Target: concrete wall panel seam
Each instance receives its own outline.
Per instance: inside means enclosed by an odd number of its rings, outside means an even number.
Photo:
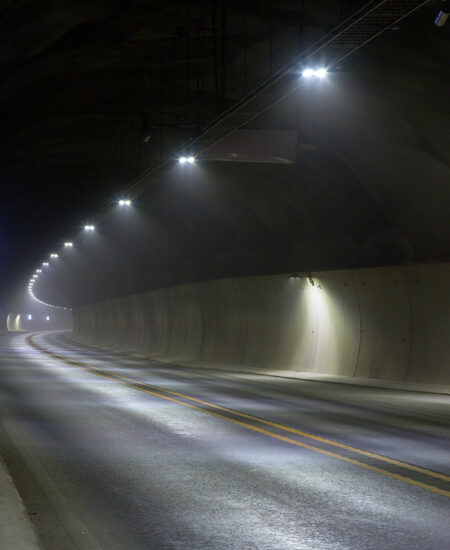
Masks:
[[[301,371],[315,373],[433,384],[450,384],[450,263],[442,263],[345,270],[312,273],[312,285],[305,276],[293,277],[287,274],[199,282],[112,299],[79,308],[74,313],[74,332],[80,340],[124,350],[131,350],[168,361],[202,365],[219,365],[251,371],[264,369]]]

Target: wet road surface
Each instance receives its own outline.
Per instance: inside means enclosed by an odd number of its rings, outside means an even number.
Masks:
[[[0,411],[2,416],[1,451],[27,507],[36,530],[45,548],[58,550],[87,549],[129,550],[136,549],[441,549],[450,548],[450,396],[362,387],[168,365],[75,344],[64,333],[9,334],[0,336]]]

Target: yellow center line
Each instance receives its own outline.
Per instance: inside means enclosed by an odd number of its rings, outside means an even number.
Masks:
[[[348,450],[395,465],[445,480],[450,482],[450,477],[442,474],[380,455],[349,446],[292,428],[243,413],[183,394],[155,386],[149,385],[139,381],[119,375],[89,364],[74,360],[54,352],[38,344],[29,336],[26,341],[37,349],[49,355],[62,360],[84,370],[88,369],[95,375],[131,388],[219,418],[248,429],[297,446],[340,460],[386,476],[445,496],[450,497],[450,491],[444,490],[383,469],[312,445],[289,438],[239,420],[233,419],[216,412],[158,393],[160,391],[199,403],[203,405],[262,423],[276,428]],[[147,389],[149,387],[159,390],[158,392]],[[144,384],[146,388],[140,386]]]
[[[143,383],[148,387],[210,407],[219,410],[225,411],[237,416],[251,420],[284,431],[320,442],[328,445],[337,447],[342,449],[387,463],[448,482],[450,482],[450,476],[382,455],[341,443],[268,420],[222,406],[197,398],[171,390],[141,382],[82,362],[71,359],[40,346],[33,341],[34,344],[44,351],[52,355],[77,366],[80,365],[86,368],[100,370],[108,373],[113,377],[125,380],[132,383]]]

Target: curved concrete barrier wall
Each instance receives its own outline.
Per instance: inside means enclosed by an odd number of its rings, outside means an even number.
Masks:
[[[79,340],[101,346],[112,346],[121,350],[145,353],[153,358],[185,363],[224,365],[228,368],[284,370],[422,383],[450,384],[450,264],[438,264],[336,271],[312,273],[311,283],[306,276],[280,275],[220,280],[189,284],[109,300],[80,308],[74,314],[74,333]]]

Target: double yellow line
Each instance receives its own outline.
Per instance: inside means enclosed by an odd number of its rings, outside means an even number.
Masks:
[[[27,336],[27,343],[34,348],[54,358],[82,369],[87,370],[93,374],[131,388],[219,418],[248,429],[287,443],[313,451],[360,467],[441,495],[450,497],[450,491],[406,476],[395,473],[383,468],[369,464],[323,448],[288,437],[235,418],[231,418],[223,413],[247,420],[273,428],[282,432],[289,433],[355,454],[389,465],[421,475],[437,479],[450,484],[450,476],[375,453],[344,444],[258,417],[215,404],[207,401],[161,387],[150,385],[83,362],[74,360],[69,357],[57,353],[36,343],[32,336]]]

